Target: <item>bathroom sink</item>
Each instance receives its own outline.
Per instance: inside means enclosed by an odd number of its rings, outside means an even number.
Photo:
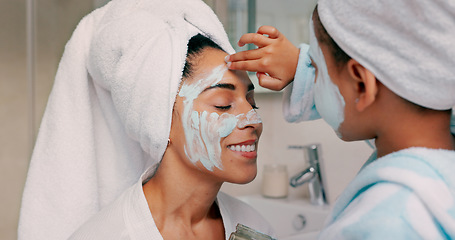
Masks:
[[[275,231],[277,239],[282,240],[309,240],[316,239],[318,233],[322,228],[330,210],[329,206],[314,206],[309,203],[309,201],[298,199],[278,199],[266,198],[259,195],[249,195],[237,197],[241,200],[249,204],[264,216],[265,219],[271,224]]]

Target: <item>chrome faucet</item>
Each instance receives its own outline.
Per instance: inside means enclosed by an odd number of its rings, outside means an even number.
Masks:
[[[310,144],[312,145],[300,146],[289,146],[289,149],[297,149],[304,150],[305,155],[309,162],[310,166],[306,169],[290,178],[290,185],[293,187],[297,187],[302,185],[308,183],[311,204],[316,205],[323,205],[328,204],[325,191],[323,179],[321,173],[320,160],[320,156],[319,152],[320,144]]]

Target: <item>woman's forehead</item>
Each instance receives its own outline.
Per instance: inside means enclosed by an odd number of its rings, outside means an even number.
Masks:
[[[249,88],[252,83],[248,76],[248,75],[245,71],[241,71],[225,69],[227,70],[220,74],[223,74],[218,77],[218,81],[214,84],[208,81],[201,80],[206,78],[211,74],[206,74],[202,73],[198,76],[197,74],[191,83],[188,84],[202,83],[205,88],[211,88],[216,85],[227,86],[223,88],[228,88],[231,90],[235,90],[240,89]],[[211,68],[213,69],[208,68],[206,73],[210,73],[216,71],[217,67]],[[222,66],[223,69],[226,66]],[[219,67],[222,65],[218,66]]]
[[[194,74],[187,84],[192,84],[198,82],[202,79],[206,78],[212,74],[215,69],[219,69],[221,67],[227,71],[223,71],[223,75],[218,77],[221,77],[219,83],[229,83],[235,85],[239,85],[250,86],[251,82],[246,71],[232,70],[227,69],[227,66],[223,58],[228,54],[222,51],[215,49],[206,49],[201,55],[196,64]],[[209,87],[209,84],[206,84],[206,87]]]

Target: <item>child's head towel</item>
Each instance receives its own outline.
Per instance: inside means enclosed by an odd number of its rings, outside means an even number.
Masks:
[[[318,9],[322,24],[333,39],[344,51],[374,73],[378,80],[398,95],[414,103],[431,109],[442,110],[453,108],[455,103],[455,1],[449,0],[388,0],[376,1],[354,0],[319,0]]]
[[[136,182],[144,171],[159,162],[166,148],[170,129],[173,106],[182,74],[189,39],[198,33],[208,36],[229,53],[233,51],[223,27],[211,9],[200,0],[114,0],[105,6],[92,12],[81,21],[67,45],[58,70],[55,82],[42,123],[30,166],[23,198],[19,227],[19,239],[65,239],[89,217],[111,202],[124,190]]]

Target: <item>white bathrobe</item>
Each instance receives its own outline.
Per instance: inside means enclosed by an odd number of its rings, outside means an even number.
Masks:
[[[72,240],[78,240],[107,239],[112,240],[116,239],[157,240],[164,240],[158,229],[152,216],[144,194],[142,188],[142,181],[138,181],[135,185],[130,188],[125,192],[112,204],[103,209],[75,232],[70,238]],[[216,201],[219,207],[222,217],[225,230],[225,238],[229,240],[229,235],[234,232],[237,224],[240,223],[263,233],[273,236],[273,231],[270,225],[263,218],[259,213],[245,203],[222,192],[219,192]]]

